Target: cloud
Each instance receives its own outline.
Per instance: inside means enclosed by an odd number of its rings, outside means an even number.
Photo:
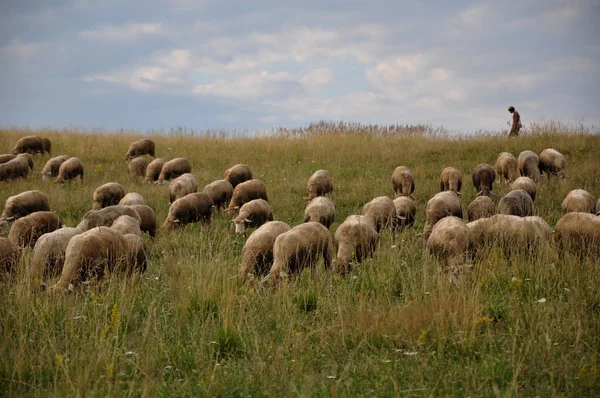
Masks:
[[[124,25],[108,25],[80,32],[79,37],[89,40],[116,43],[131,43],[148,36],[155,36],[164,34],[162,23],[131,23]]]
[[[4,54],[9,57],[18,58],[30,58],[36,55],[43,48],[43,44],[39,42],[35,42],[25,43],[18,39],[13,39],[9,44],[1,48],[0,47],[0,52]]]

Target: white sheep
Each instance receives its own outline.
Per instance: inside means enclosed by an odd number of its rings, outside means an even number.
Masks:
[[[311,200],[307,205],[304,212],[304,222],[308,222],[313,221],[318,222],[329,228],[335,219],[335,208],[334,204],[332,200],[328,198],[323,196],[319,196]]]
[[[280,221],[269,221],[258,228],[249,236],[242,250],[242,259],[238,274],[238,279],[243,282],[248,276],[255,275],[267,275],[273,262],[273,248],[276,238],[281,234],[291,229],[289,225]]]

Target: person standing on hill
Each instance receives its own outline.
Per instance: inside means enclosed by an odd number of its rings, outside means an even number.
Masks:
[[[522,126],[521,122],[520,115],[515,109],[512,105],[508,109],[508,110],[512,115],[512,126],[509,135],[509,137],[517,137]]]

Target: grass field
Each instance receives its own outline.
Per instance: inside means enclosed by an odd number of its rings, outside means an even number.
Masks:
[[[424,253],[424,246],[417,234],[423,230],[426,202],[439,190],[439,173],[447,165],[463,171],[463,209],[476,195],[469,173],[479,163],[494,164],[498,153],[555,148],[566,156],[568,178],[563,181],[544,179],[539,185],[534,211],[553,227],[561,215],[560,204],[570,189],[582,188],[600,196],[600,135],[581,133],[560,134],[542,131],[508,141],[505,137],[449,138],[394,132],[389,134],[361,133],[357,125],[354,132],[334,130],[251,138],[155,136],[157,157],[188,157],[201,186],[221,178],[226,169],[236,163],[247,163],[267,187],[275,218],[293,225],[303,222],[307,178],[318,169],[328,169],[335,184],[336,221],[331,232],[349,215],[359,213],[364,203],[379,195],[394,196],[390,177],[395,166],[406,165],[414,171],[418,206],[416,228],[395,238],[389,231],[383,232],[375,257],[347,276],[330,275],[321,268],[314,279],[306,271],[296,281],[269,290],[253,284],[239,285],[235,279],[245,238],[236,236],[229,218],[221,212],[214,214],[210,229],[195,223],[172,233],[159,232],[155,241],[145,238],[149,248],[148,271],[135,281],[112,277],[84,292],[53,296],[31,290],[23,279],[30,252],[24,253],[18,272],[0,284],[0,395],[67,396],[293,396],[600,396],[600,260],[558,256],[555,250],[506,258],[496,251],[473,266],[461,288],[452,287],[436,262]],[[162,224],[169,207],[167,187],[130,182],[123,157],[130,143],[139,137],[121,134],[100,135],[55,131],[4,130],[0,130],[0,153],[7,153],[20,137],[34,132],[53,140],[52,156],[64,154],[81,157],[86,171],[85,180],[61,186],[41,180],[39,173],[49,155],[35,157],[35,172],[29,179],[0,184],[0,203],[23,190],[40,189],[48,195],[51,208],[70,226],[75,226],[90,207],[94,188],[113,180],[144,196]],[[494,185],[496,203],[508,189],[503,183]]]

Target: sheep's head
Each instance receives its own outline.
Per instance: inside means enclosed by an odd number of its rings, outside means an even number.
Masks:
[[[12,225],[15,220],[15,216],[6,218],[0,222],[0,236],[4,236],[8,234]]]

